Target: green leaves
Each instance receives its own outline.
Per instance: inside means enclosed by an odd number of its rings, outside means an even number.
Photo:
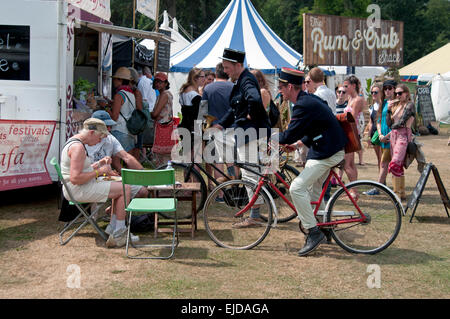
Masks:
[[[410,63],[438,48],[450,41],[450,1],[445,0],[305,0],[250,0],[256,9],[273,31],[277,34],[289,45],[299,52],[303,53],[303,46],[302,13],[312,13],[354,17],[368,17],[367,6],[372,3],[380,6],[382,19],[387,20],[396,20],[404,22],[404,55],[405,65]],[[171,17],[176,17],[180,25],[196,38],[208,29],[230,2],[232,0],[199,0],[194,3],[190,0],[160,0],[160,16],[165,9]],[[133,0],[111,0],[112,22],[116,25],[132,27],[133,5]],[[136,28],[146,30],[154,30],[155,25],[154,21],[136,12]]]

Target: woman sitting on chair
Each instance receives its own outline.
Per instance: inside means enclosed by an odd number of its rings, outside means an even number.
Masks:
[[[125,245],[127,237],[127,229],[125,225],[125,204],[122,183],[97,179],[101,177],[114,176],[119,175],[111,169],[111,158],[107,156],[93,164],[87,155],[85,144],[91,146],[99,143],[109,133],[105,124],[101,119],[89,118],[83,124],[83,129],[67,141],[62,151],[61,158],[61,172],[72,195],[76,201],[87,203],[94,202],[106,202],[109,197],[113,200],[112,207],[111,222],[111,226],[113,230],[106,243],[107,248],[120,247]],[[126,198],[130,199],[130,188],[126,184]],[[65,187],[63,189],[64,196],[68,198]]]

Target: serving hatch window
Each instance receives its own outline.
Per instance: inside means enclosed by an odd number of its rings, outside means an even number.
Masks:
[[[15,80],[30,81],[30,26],[4,25],[0,25],[0,80]]]

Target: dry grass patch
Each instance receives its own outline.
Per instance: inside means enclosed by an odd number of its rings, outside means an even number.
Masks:
[[[410,211],[403,219],[400,234],[391,247],[379,254],[371,256],[349,254],[335,244],[321,246],[313,255],[301,259],[295,254],[304,243],[304,236],[298,230],[298,222],[292,221],[271,230],[267,238],[255,249],[247,251],[236,251],[219,248],[209,239],[199,215],[199,229],[194,240],[184,233],[181,237],[180,244],[172,260],[130,260],[126,258],[124,249],[106,249],[104,243],[89,225],[66,246],[59,246],[58,233],[62,226],[57,220],[58,214],[55,187],[47,186],[21,191],[1,193],[0,224],[0,298],[279,298],[283,299],[298,298],[450,298],[450,220],[446,215],[431,174],[413,222],[409,223]],[[446,146],[448,136],[427,136],[418,138],[425,144],[424,149],[428,162],[433,162],[437,166],[445,186],[450,190],[450,172],[448,162],[450,147]],[[364,152],[365,166],[358,166],[360,178],[376,180],[377,170],[372,149]],[[367,267],[372,264],[380,265],[381,272],[381,288],[369,289],[367,285]],[[69,265],[79,265],[81,277],[80,288],[68,288],[67,283],[71,273],[67,271]],[[414,163],[406,174],[407,190],[410,194],[420,175]],[[388,186],[393,185],[388,178]]]

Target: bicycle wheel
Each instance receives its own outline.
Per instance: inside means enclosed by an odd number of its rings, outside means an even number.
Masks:
[[[358,196],[357,204],[361,212],[367,217],[367,221],[361,222],[346,223],[330,226],[332,236],[338,245],[350,253],[374,254],[386,249],[396,238],[401,228],[402,211],[401,204],[390,189],[383,185],[372,181],[357,181],[345,186],[351,192],[356,192]],[[358,219],[362,217],[343,188],[339,188],[330,200],[326,221],[337,221],[345,219]],[[367,195],[368,190],[375,190],[379,195]]]
[[[266,237],[270,230],[273,219],[272,214],[272,206],[269,197],[265,192],[261,191],[258,198],[262,200],[260,207],[260,213],[267,216],[267,221],[259,223],[255,227],[245,228],[236,228],[236,223],[242,221],[250,215],[251,208],[246,213],[239,217],[235,217],[235,214],[245,207],[249,201],[249,197],[247,193],[247,189],[256,190],[256,184],[250,181],[238,180],[231,180],[220,185],[213,190],[209,195],[205,203],[203,214],[205,229],[212,240],[218,245],[225,248],[236,249],[250,249],[256,246]],[[220,202],[216,199],[221,198]]]
[[[197,192],[196,196],[197,212],[200,212],[204,205],[207,195],[207,189],[206,184],[203,178],[199,172],[189,165],[181,163],[172,162],[172,167],[175,171],[175,176],[176,182],[187,183],[200,183],[200,192]],[[192,214],[191,203],[187,201],[178,201],[177,207],[178,217],[180,219],[187,219],[191,218]],[[177,192],[175,196],[182,197],[188,197],[192,196],[191,192],[187,191]],[[165,214],[161,213],[164,217],[169,218],[173,218],[173,214],[167,214],[167,217]],[[163,169],[167,168],[167,165],[162,165],[156,169]]]

